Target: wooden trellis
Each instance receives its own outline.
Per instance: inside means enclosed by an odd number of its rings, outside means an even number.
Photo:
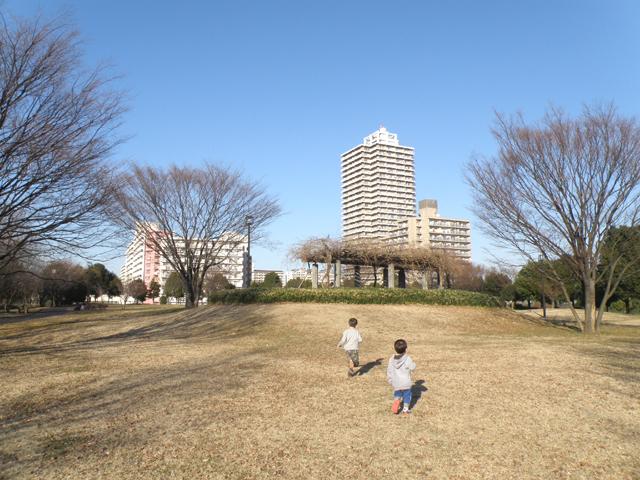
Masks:
[[[406,284],[406,270],[417,271],[422,274],[423,288],[428,288],[428,279],[431,272],[437,271],[440,279],[443,270],[452,259],[444,251],[436,251],[426,248],[395,245],[385,242],[367,239],[351,240],[339,240],[326,237],[324,238],[312,238],[296,246],[293,251],[293,256],[304,262],[312,264],[312,286],[317,289],[318,283],[318,264],[334,265],[335,279],[335,286],[341,286],[341,265],[350,265],[354,267],[354,274],[357,287],[358,285],[360,267],[383,268],[383,274],[384,282],[388,288],[394,288],[395,268],[399,271],[399,285],[402,289]]]

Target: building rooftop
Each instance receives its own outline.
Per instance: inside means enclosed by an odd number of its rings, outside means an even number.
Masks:
[[[377,144],[382,144],[398,146],[399,142],[397,134],[389,132],[387,130],[383,125],[378,130],[365,137],[363,140],[363,144],[367,146]]]

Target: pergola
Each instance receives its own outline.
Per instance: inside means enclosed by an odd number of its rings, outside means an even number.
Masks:
[[[441,271],[447,259],[446,253],[425,248],[396,245],[373,240],[354,240],[346,241],[327,238],[315,238],[300,244],[293,253],[302,261],[311,264],[312,288],[318,288],[318,264],[334,265],[334,286],[341,287],[341,265],[350,265],[354,267],[354,280],[356,288],[361,286],[361,280],[360,271],[361,267],[371,267],[375,269],[383,268],[383,285],[388,288],[395,288],[395,271],[398,270],[398,288],[406,288],[406,271],[417,271],[421,273],[423,289],[428,289],[429,281],[429,276],[432,271],[438,271],[440,280],[440,287],[442,287],[442,278]]]

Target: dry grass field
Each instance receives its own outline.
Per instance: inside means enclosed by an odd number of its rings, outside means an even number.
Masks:
[[[508,311],[461,307],[283,304],[277,305],[215,306],[188,313],[161,306],[69,314],[0,325],[0,479],[38,479],[267,479],[638,479],[640,473],[640,327],[607,326],[601,336],[585,339],[569,329],[553,326]],[[390,412],[391,391],[384,377],[393,341],[400,336],[409,340],[409,351],[419,367],[414,374],[416,403],[411,416],[395,416]],[[360,355],[366,371],[354,379],[347,379],[345,355],[335,345],[350,316],[358,316],[364,341]]]

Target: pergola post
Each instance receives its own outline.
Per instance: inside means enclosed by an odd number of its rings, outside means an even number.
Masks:
[[[341,286],[341,262],[340,260],[336,260],[334,267],[334,287],[336,288],[340,288]]]
[[[406,273],[404,268],[399,268],[398,273],[398,288],[406,288]]]
[[[361,277],[360,266],[355,264],[354,269],[354,285],[357,289],[361,287]]]
[[[313,262],[312,266],[312,270],[311,274],[312,278],[312,286],[313,290],[318,288],[318,264]]]
[[[387,268],[388,270],[388,279],[387,288],[395,288],[395,273],[394,264],[390,263]]]
[[[423,271],[422,274],[422,287],[424,290],[428,290],[429,288],[429,274],[426,272],[428,271]]]

